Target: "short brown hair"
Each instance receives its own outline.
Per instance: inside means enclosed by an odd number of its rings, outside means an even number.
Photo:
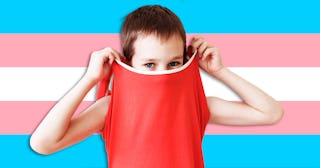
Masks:
[[[128,62],[131,62],[132,57],[134,54],[134,43],[138,37],[138,35],[146,35],[153,34],[160,38],[161,40],[165,40],[169,39],[173,35],[177,35],[181,38],[183,42],[184,48],[186,48],[186,33],[180,20],[174,13],[167,8],[157,5],[153,5],[151,6],[144,6],[139,8],[127,15],[121,29],[121,41],[122,51]],[[184,50],[184,55],[186,55],[186,49]]]

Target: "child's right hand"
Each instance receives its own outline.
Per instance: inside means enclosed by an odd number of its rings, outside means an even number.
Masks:
[[[86,72],[84,76],[88,79],[93,81],[96,82],[100,81],[101,80],[110,72],[111,66],[115,58],[120,60],[121,55],[115,50],[109,47],[103,49],[98,51],[94,51],[91,55],[89,64]]]

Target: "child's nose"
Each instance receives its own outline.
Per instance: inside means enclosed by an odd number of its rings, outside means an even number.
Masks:
[[[157,71],[169,70],[168,69],[168,67],[164,65],[160,65],[159,67],[158,65]]]

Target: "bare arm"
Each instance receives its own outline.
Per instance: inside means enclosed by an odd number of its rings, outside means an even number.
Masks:
[[[110,98],[105,97],[99,100],[82,112],[79,116],[72,118],[73,115],[85,96],[94,85],[108,74],[112,63],[115,57],[119,57],[115,51],[107,47],[106,49],[94,52],[91,57],[89,65],[86,73],[76,85],[52,108],[47,115],[39,125],[30,138],[30,144],[32,149],[41,154],[49,154],[73,144],[102,129],[104,122],[104,116],[106,115],[109,99]]]
[[[278,122],[282,118],[283,114],[283,110],[280,104],[271,97],[258,88],[242,78],[232,72],[222,64],[221,58],[217,48],[209,44],[201,37],[194,37],[191,42],[193,50],[198,50],[199,58],[199,64],[206,72],[220,80],[230,87],[233,90],[242,98],[243,102],[235,102],[223,100],[219,98],[213,97],[208,97],[207,100],[209,108],[211,114],[209,122],[214,123],[230,125],[251,125],[272,124]]]
[[[85,81],[80,81],[74,88],[53,107],[47,115],[42,121],[32,135],[30,139],[30,144],[33,150],[39,153],[44,154],[50,154],[66,147],[74,144],[84,139],[94,133],[102,129],[104,124],[104,119],[106,114],[109,101],[109,97],[105,97],[100,99],[82,112],[77,116],[72,118],[73,113],[75,112],[80,103],[83,98],[81,95],[86,93],[81,90],[85,90]]]

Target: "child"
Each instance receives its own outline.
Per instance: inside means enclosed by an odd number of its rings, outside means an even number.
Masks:
[[[220,99],[216,97],[207,97],[206,101],[210,114],[209,123],[223,124],[228,125],[250,125],[273,124],[277,122],[282,118],[283,112],[282,107],[275,100],[259,89],[235,74],[222,64],[221,58],[217,48],[212,45],[207,43],[203,37],[199,36],[193,37],[189,46],[186,50],[186,37],[184,29],[178,17],[168,9],[160,6],[145,6],[138,9],[127,16],[121,31],[121,43],[124,57],[112,48],[107,48],[92,53],[86,73],[76,85],[53,107],[34,132],[30,140],[31,148],[40,154],[50,154],[76,143],[84,139],[94,133],[102,131],[106,125],[106,118],[110,101],[110,96],[105,96],[99,99],[89,107],[82,112],[79,116],[72,118],[74,113],[89,90],[108,75],[115,60],[125,60],[127,64],[136,69],[147,71],[160,71],[174,69],[181,67],[188,59],[193,54],[186,54],[197,52],[199,65],[205,71],[223,82],[235,91],[243,100],[243,102],[232,102]],[[204,167],[203,163],[196,163],[196,160],[203,157],[191,156],[196,158],[184,158],[185,154],[180,158],[168,158],[165,163],[154,161],[152,167],[162,166],[164,165],[172,167],[186,167],[178,164],[184,159],[190,163],[188,167]],[[136,161],[139,165],[134,162],[134,160],[130,160],[130,167],[134,167],[149,166],[142,163],[148,161],[148,154]],[[125,167],[120,164],[121,157],[113,158],[109,161],[110,167]],[[174,146],[163,146],[163,148],[169,148],[176,149]]]

